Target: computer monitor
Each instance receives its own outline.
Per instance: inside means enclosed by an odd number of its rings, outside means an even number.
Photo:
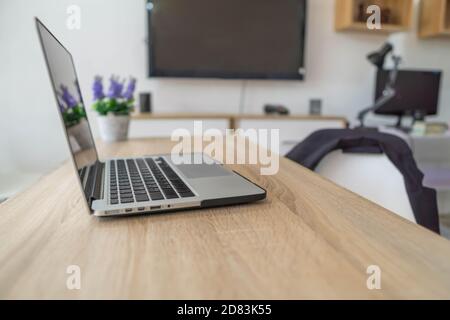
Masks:
[[[377,114],[382,115],[394,115],[398,116],[411,115],[419,115],[424,116],[437,114],[439,98],[440,87],[441,71],[421,70],[399,70],[397,78],[394,87],[396,91],[396,96],[374,112]],[[379,70],[377,74],[375,96],[375,100],[382,96],[383,91],[389,78],[390,70]]]

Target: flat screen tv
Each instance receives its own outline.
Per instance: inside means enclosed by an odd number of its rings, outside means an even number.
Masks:
[[[149,77],[180,77],[242,79],[292,79],[303,80],[305,71],[304,58],[306,15],[306,0],[152,0],[147,3],[149,47]]]

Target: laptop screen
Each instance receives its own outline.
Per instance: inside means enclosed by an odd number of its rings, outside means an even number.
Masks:
[[[85,187],[89,169],[97,162],[98,158],[97,153],[83,102],[73,61],[71,54],[62,45],[38,19],[36,19],[37,27],[53,88],[58,108],[65,131],[72,156],[76,165],[82,186]],[[86,197],[88,196],[85,191]]]

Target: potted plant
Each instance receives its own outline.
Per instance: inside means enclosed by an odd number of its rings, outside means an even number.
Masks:
[[[134,92],[136,84],[136,79],[132,78],[129,81],[126,90],[124,90],[125,81],[121,81],[118,77],[111,76],[110,81],[110,85],[107,96],[104,96],[102,79],[100,76],[96,76],[94,80],[93,89],[94,101],[93,108],[98,114],[98,122],[101,139],[107,142],[122,141],[127,139],[129,126],[129,117],[130,113],[134,108]]]
[[[81,102],[81,98],[77,99],[74,96],[70,91],[67,85],[62,84],[59,86],[58,99],[59,105],[65,126],[66,126],[69,137],[74,144],[73,148],[83,150],[91,147],[91,139],[89,133],[86,112],[83,103]],[[74,83],[75,87],[78,89],[78,84]]]

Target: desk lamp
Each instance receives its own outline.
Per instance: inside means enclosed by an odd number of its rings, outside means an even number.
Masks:
[[[393,47],[390,43],[386,43],[380,50],[369,54],[367,57],[368,60],[380,70],[382,70],[384,66],[385,61],[388,54],[392,53],[392,58],[394,65],[389,74],[389,82],[388,80],[381,96],[374,102],[374,104],[364,109],[358,113],[358,120],[360,123],[360,127],[364,129],[364,120],[367,114],[371,112],[375,111],[383,106],[388,102],[396,96],[395,84],[398,73],[398,69],[401,62],[401,57],[393,54]]]

